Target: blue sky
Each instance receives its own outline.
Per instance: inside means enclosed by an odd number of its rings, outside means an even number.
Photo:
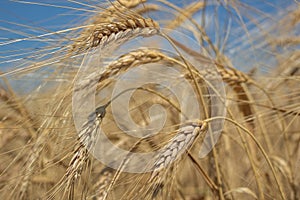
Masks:
[[[48,30],[58,30],[66,27],[70,27],[79,14],[85,14],[88,12],[80,12],[69,9],[60,8],[48,6],[35,5],[20,3],[8,0],[0,0],[0,27],[26,31],[26,33],[32,34],[36,33],[40,33],[44,32]],[[269,0],[265,1],[259,0],[242,0],[250,5],[255,7],[266,13],[273,13],[277,11],[277,9],[281,7],[281,4],[286,4],[286,2],[290,2],[292,0]],[[47,4],[51,4],[81,8],[83,7],[78,4],[68,2],[67,0],[28,0],[28,1]],[[6,31],[6,32],[0,29],[0,37],[6,37],[8,38],[16,36],[10,32]],[[30,26],[35,28],[35,30],[29,28],[19,27],[6,22],[15,22],[21,24]],[[93,1],[96,2],[108,2],[106,1],[100,1]],[[188,1],[187,0],[183,0],[182,2]],[[87,2],[86,0],[81,2]],[[273,5],[276,5],[275,9]]]
[[[8,43],[13,40],[19,38],[24,38],[48,33],[56,30],[60,30],[71,26],[74,19],[74,12],[69,9],[55,8],[55,7],[26,4],[5,0],[0,0],[0,71],[3,72],[8,71],[17,66],[22,66],[22,64],[28,62],[26,56],[34,55],[34,52],[48,45],[46,42],[25,41],[4,45],[2,43]],[[31,89],[30,85],[35,85],[30,83],[38,81],[38,78],[28,77],[22,79],[18,78],[16,82],[14,79],[11,83],[13,87],[18,89],[19,92],[25,92]],[[66,1],[51,1],[39,0],[39,2],[60,4]],[[72,7],[77,6],[73,4]],[[36,78],[36,81],[32,80]]]
[[[8,0],[0,0],[0,19],[2,20],[18,22],[25,24],[31,25],[36,27],[38,25],[43,26],[60,25],[68,23],[68,21],[72,20],[74,11],[67,9],[60,8],[47,6],[33,5],[21,3],[16,2]],[[250,5],[260,9],[260,10],[270,13],[277,10],[270,5],[273,4],[280,7],[282,3],[283,4],[291,0],[279,0],[265,1],[265,3],[261,0],[257,0],[247,1],[243,1]],[[28,0],[28,1],[47,4],[53,4],[65,6],[70,6],[80,8],[81,6],[74,3],[67,2],[67,0]],[[100,0],[97,2],[106,2]]]
[[[89,12],[77,11],[71,9],[29,4],[16,2],[11,0],[0,0],[0,45],[0,68],[3,68],[1,57],[5,51],[5,55],[10,53],[6,51],[14,50],[15,51],[26,48],[39,48],[49,44],[38,42],[24,42],[24,41],[11,44],[3,45],[3,43],[8,43],[14,39],[35,36],[71,27],[75,24],[80,24],[80,22]],[[262,11],[262,13],[269,15],[270,18],[277,13],[277,11],[294,1],[292,0],[243,0],[243,2]],[[77,8],[84,9],[88,9],[92,10],[94,8],[84,7],[76,3],[68,2],[68,0],[27,0],[32,2]],[[77,0],[82,3],[93,2],[89,5],[95,5],[101,2],[109,2],[104,0]],[[187,5],[187,2],[192,2],[192,0],[184,0],[180,1],[176,1],[178,5],[183,4]],[[218,20],[221,24],[226,19],[225,14],[223,19],[221,13]],[[214,8],[210,9],[207,9],[207,15],[209,10],[213,11]],[[213,13],[210,17],[214,18]],[[214,33],[215,29],[210,32]],[[235,19],[239,19],[237,15]]]
[[[11,32],[3,29],[8,28],[17,31],[21,30],[26,33],[34,35],[41,34],[51,31],[58,30],[71,26],[71,23],[74,19],[75,10],[66,9],[48,6],[34,5],[15,2],[7,0],[1,0],[0,3],[0,32],[0,37],[15,38],[20,38]],[[55,4],[62,5],[70,6],[70,3],[61,4],[66,1],[62,1],[46,1],[35,1],[38,2],[53,4],[55,2]],[[11,23],[16,23],[21,24],[26,26],[19,26]],[[72,7],[76,7],[76,4],[72,4]]]
[[[27,37],[40,35],[58,30],[62,30],[80,23],[86,16],[90,12],[80,11],[76,11],[73,9],[61,8],[49,6],[36,5],[20,3],[8,0],[0,0],[0,69],[2,72],[8,70],[18,64],[23,63],[27,60],[23,53],[30,52],[34,52],[50,44],[45,42],[33,41],[25,41],[4,45],[17,38],[27,38]],[[242,0],[247,4],[259,9],[271,19],[276,15],[276,13],[284,7],[291,4],[292,0]],[[71,3],[66,0],[27,0],[33,2],[62,6],[69,6],[74,8],[87,9],[91,10],[94,8],[84,7],[75,3]],[[77,0],[80,2],[92,2],[91,4],[95,5],[101,2],[108,2],[101,0]],[[218,21],[222,24],[220,20],[224,20],[221,12]],[[207,30],[209,34],[214,34],[215,30]],[[177,2],[192,2],[192,0],[184,0],[182,1],[175,1]],[[212,23],[215,15],[211,13]],[[207,12],[215,9],[207,9]],[[240,26],[237,22],[234,26]],[[180,3],[176,4],[180,7]],[[234,59],[235,52],[232,57]],[[22,61],[17,59],[22,58]],[[187,3],[182,4],[187,5]],[[246,52],[245,54],[250,54]]]
[[[75,19],[74,15],[80,14],[80,12],[68,9],[54,7],[48,6],[34,5],[15,2],[7,0],[0,0],[0,70],[5,71],[10,65],[14,65],[12,62],[8,63],[5,61],[14,59],[18,53],[23,53],[20,49],[28,49],[28,51],[34,51],[34,49],[42,48],[44,46],[49,45],[46,43],[33,41],[25,41],[13,43],[9,44],[12,40],[20,38],[27,38],[27,37],[40,35],[58,30],[61,30],[72,26]],[[66,1],[44,1],[39,0],[35,2],[52,4],[55,2],[55,4],[60,5],[76,7],[81,7],[73,3],[65,3]],[[8,56],[11,55],[15,55],[10,58],[3,58],[4,56]]]
[[[80,24],[80,20],[89,12],[77,11],[70,9],[46,6],[27,4],[17,2],[8,0],[0,0],[0,44],[7,43],[14,39],[39,35],[71,27],[75,24]],[[262,11],[262,13],[269,15],[271,19],[278,10],[294,1],[292,0],[244,0],[242,1]],[[16,51],[26,48],[40,48],[48,44],[39,42],[23,42],[25,41],[6,45],[0,45],[0,57],[4,54],[7,55],[11,50]],[[78,4],[69,2],[66,0],[27,0],[33,2],[63,6],[67,6],[84,9],[91,9],[93,8],[84,7]],[[90,1],[94,5],[99,2],[108,2],[101,0],[79,0],[79,2],[86,3]],[[182,1],[175,1],[178,2],[192,2],[192,0],[184,0]],[[222,15],[220,15],[218,19],[221,25]],[[2,68],[1,61],[4,62],[0,59],[0,68]],[[21,25],[12,24],[16,23]]]
[[[48,6],[34,5],[16,2],[8,0],[0,0],[0,20],[15,21],[23,23],[34,26],[39,25],[43,26],[49,23],[50,21],[50,25],[64,24],[68,21],[65,20],[71,19],[71,16],[67,17],[68,16],[60,17],[64,14],[71,14],[70,10],[54,7]],[[64,1],[35,1],[38,2],[48,4],[53,4],[70,6],[70,3],[63,3]],[[76,4],[72,4],[72,7],[76,7]],[[55,20],[57,17],[60,21]]]

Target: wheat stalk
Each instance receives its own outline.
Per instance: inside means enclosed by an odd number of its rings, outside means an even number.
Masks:
[[[137,191],[134,189],[125,194],[130,199],[134,199],[139,197],[151,195],[153,199],[156,195],[156,193],[164,186],[163,181],[165,178],[166,173],[162,174],[165,170],[168,171],[168,169],[176,163],[179,162],[183,155],[187,155],[187,153],[199,136],[207,131],[207,124],[205,121],[197,120],[184,123],[181,128],[176,131],[176,136],[172,138],[164,148],[160,152],[154,159],[151,175],[146,184],[149,186],[145,187],[142,187]],[[153,189],[153,191],[149,190]]]
[[[94,146],[98,136],[99,132],[99,127],[106,113],[106,106],[101,106],[96,109],[95,112],[91,113],[79,132],[79,138],[74,151],[68,167],[64,176],[59,184],[54,188],[52,194],[47,198],[53,198],[54,195],[64,187],[65,193],[69,190],[69,195],[73,193],[72,189],[75,183],[80,177],[82,173],[86,166],[87,162],[89,158],[89,152]]]
[[[155,160],[156,160],[154,164],[153,170],[150,180],[149,178],[149,182],[152,182],[155,177],[159,174],[158,172],[164,168],[166,168],[172,163],[176,160],[185,152],[191,147],[195,140],[200,134],[204,133],[207,129],[207,124],[203,121],[198,120],[196,121],[190,122],[185,124],[178,130],[176,135],[168,144]]]
[[[150,19],[146,19],[142,17],[137,18],[129,18],[125,20],[114,22],[96,24],[90,29],[88,34],[81,35],[79,38],[75,39],[76,42],[71,46],[71,52],[75,51],[76,53],[81,52],[99,46],[104,46],[110,43],[110,42],[118,40],[139,33],[143,35],[151,35],[157,32],[159,27],[158,23]]]
[[[98,76],[92,75],[94,78],[91,77],[89,81],[84,84],[78,88],[83,89],[92,82],[98,80],[99,84],[103,84],[106,79],[116,76],[121,72],[127,71],[130,67],[135,67],[141,65],[141,64],[154,63],[161,61],[164,61],[173,64],[178,64],[186,69],[186,66],[180,61],[174,58],[172,58],[161,52],[156,50],[148,49],[144,48],[142,49],[135,50],[123,55],[118,59],[114,61],[104,68],[104,70]],[[224,67],[218,67],[218,70],[217,70],[208,67],[200,71],[194,70],[193,69],[193,73],[197,74],[201,77],[208,78],[206,79],[211,80],[219,76],[221,76],[225,82],[231,85],[250,82],[251,80],[247,75],[242,72],[238,71],[239,70],[228,69]],[[191,75],[187,72],[185,75],[186,78],[191,79]]]

